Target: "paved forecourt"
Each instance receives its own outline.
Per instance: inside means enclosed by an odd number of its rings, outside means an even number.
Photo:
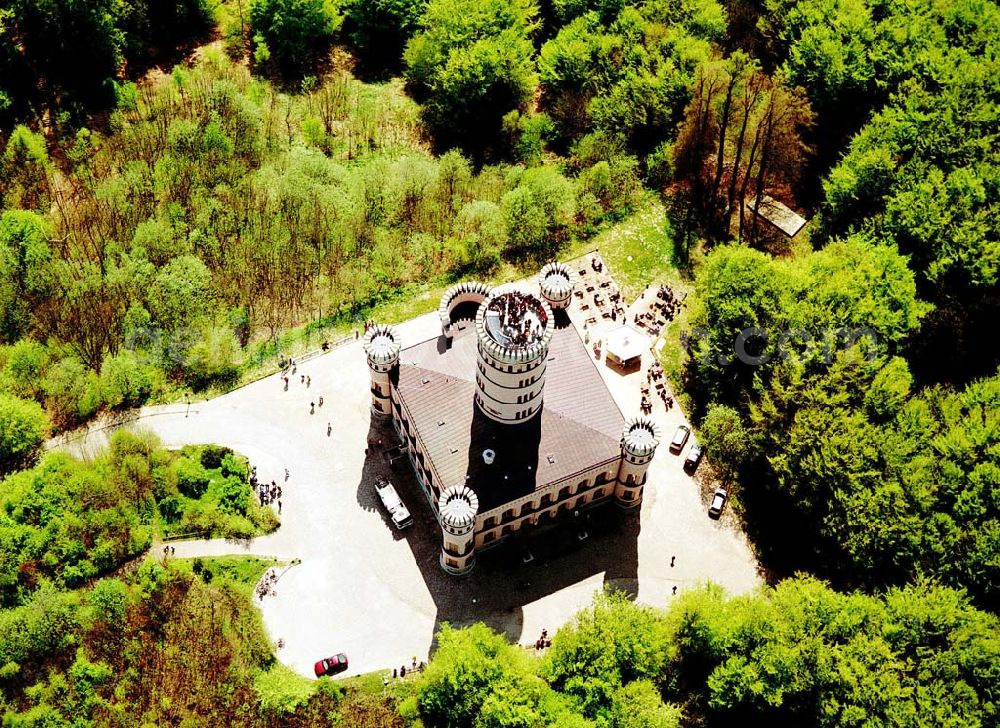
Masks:
[[[401,490],[417,522],[404,533],[391,528],[372,491],[373,455],[365,455],[371,426],[368,370],[360,339],[344,345],[300,365],[286,392],[278,374],[214,399],[189,406],[147,407],[124,426],[154,431],[167,447],[209,442],[226,445],[249,457],[263,482],[277,481],[283,488],[281,526],[274,534],[242,542],[221,539],[175,542],[176,558],[246,553],[302,561],[282,571],[273,593],[257,601],[272,640],[283,640],[278,659],[306,676],[317,659],[343,650],[350,658],[349,675],[390,668],[428,658],[445,601],[450,606],[446,618],[461,623],[463,599],[469,603],[469,620],[481,618],[520,642],[532,643],[543,627],[553,632],[587,604],[606,583],[617,584],[605,574],[582,571],[579,579],[557,579],[557,588],[539,590],[539,583],[562,568],[561,557],[515,569],[512,575],[456,583],[438,573],[436,546],[441,538],[426,502],[411,489]],[[635,544],[635,575],[622,584],[642,602],[663,607],[674,592],[712,579],[734,594],[749,591],[761,582],[745,538],[726,518],[715,522],[706,515],[707,504],[695,481],[681,470],[681,457],[668,453],[668,439],[684,416],[676,406],[669,413],[657,399],[652,416],[660,422],[664,439],[650,468]],[[599,363],[599,368],[626,419],[639,411],[641,372],[623,376]],[[436,312],[398,325],[404,347],[439,334]],[[97,430],[54,444],[83,456],[106,444],[107,430]],[[582,543],[570,559],[597,561],[603,543],[596,538]],[[590,330],[591,341],[609,327],[602,324]],[[310,387],[298,380],[302,373],[311,378]],[[583,322],[570,310],[575,325]],[[652,356],[644,353],[644,367]]]

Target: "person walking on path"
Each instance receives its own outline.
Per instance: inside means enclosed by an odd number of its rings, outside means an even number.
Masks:
[[[331,435],[332,430],[332,426],[330,422],[328,422],[327,427],[327,436],[330,437]]]
[[[310,415],[315,414],[315,404],[316,403],[312,402],[310,404]]]
[[[307,376],[306,379],[306,384],[307,388],[311,387],[311,376]]]

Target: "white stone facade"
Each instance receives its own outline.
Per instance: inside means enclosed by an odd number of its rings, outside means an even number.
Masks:
[[[392,326],[378,324],[369,328],[364,337],[363,345],[371,375],[371,410],[376,416],[384,417],[391,414],[392,373],[399,365],[400,343],[398,333]]]
[[[519,423],[530,419],[541,410],[545,380],[546,361],[554,323],[552,311],[546,302],[531,295],[509,291],[491,294],[480,306],[476,318],[478,362],[476,401],[484,415],[495,421],[505,423]]]
[[[393,384],[400,357],[399,339],[392,326],[372,326],[364,339],[372,380],[372,412],[378,415],[392,414],[394,427],[405,446],[419,483],[442,528],[441,568],[458,576],[474,568],[477,551],[497,544],[527,526],[544,525],[562,513],[571,513],[612,498],[625,511],[641,505],[647,470],[661,438],[657,427],[649,418],[637,417],[627,422],[622,433],[620,455],[595,463],[580,463],[581,470],[481,513],[480,500],[469,483],[443,482],[426,450],[419,431],[411,425],[410,411]],[[497,423],[515,425],[527,422],[542,409],[549,345],[555,324],[553,310],[570,305],[573,287],[572,273],[564,264],[548,264],[539,277],[541,297],[505,289],[491,289],[477,281],[458,284],[443,295],[439,309],[443,335],[450,345],[452,313],[460,304],[479,303],[475,319],[476,351],[475,402],[480,412]],[[456,448],[469,445],[456,442]]]
[[[443,336],[450,340],[453,335],[453,316],[456,309],[464,304],[480,304],[490,295],[490,288],[487,284],[477,281],[463,281],[452,286],[442,295],[438,309],[438,314],[441,324]]]
[[[571,302],[576,278],[574,272],[568,265],[558,262],[552,262],[543,267],[538,277],[539,288],[542,296],[553,310],[568,308]]]
[[[478,509],[478,496],[467,486],[453,486],[442,492],[438,502],[438,513],[443,535],[440,559],[441,567],[447,572],[458,575],[469,572],[475,564],[475,553],[474,534]]]
[[[646,472],[660,441],[659,428],[652,419],[640,415],[627,422],[622,435],[622,456],[615,489],[616,503],[625,510],[634,509],[641,504],[643,489],[646,479]]]

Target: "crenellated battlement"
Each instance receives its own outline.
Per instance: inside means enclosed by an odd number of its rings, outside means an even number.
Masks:
[[[575,274],[569,266],[560,262],[550,262],[543,267],[538,276],[538,282],[542,296],[553,310],[564,309],[568,308],[571,302],[576,279]]]

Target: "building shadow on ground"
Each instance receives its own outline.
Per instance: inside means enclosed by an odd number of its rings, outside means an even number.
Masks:
[[[459,628],[480,622],[505,635],[513,643],[531,644],[539,635],[523,633],[523,606],[600,574],[604,587],[624,592],[633,600],[638,594],[637,563],[640,525],[639,512],[622,513],[611,501],[563,514],[546,524],[527,528],[478,554],[476,567],[468,576],[449,576],[440,566],[441,530],[426,495],[421,488],[389,419],[371,418],[368,436],[369,446],[357,492],[358,504],[366,510],[377,510],[396,539],[406,540],[437,609],[431,653],[436,652],[438,631],[444,622]],[[379,477],[389,478],[414,518],[413,526],[396,530],[381,503],[373,485]],[[524,562],[527,552],[532,556],[529,563]]]

